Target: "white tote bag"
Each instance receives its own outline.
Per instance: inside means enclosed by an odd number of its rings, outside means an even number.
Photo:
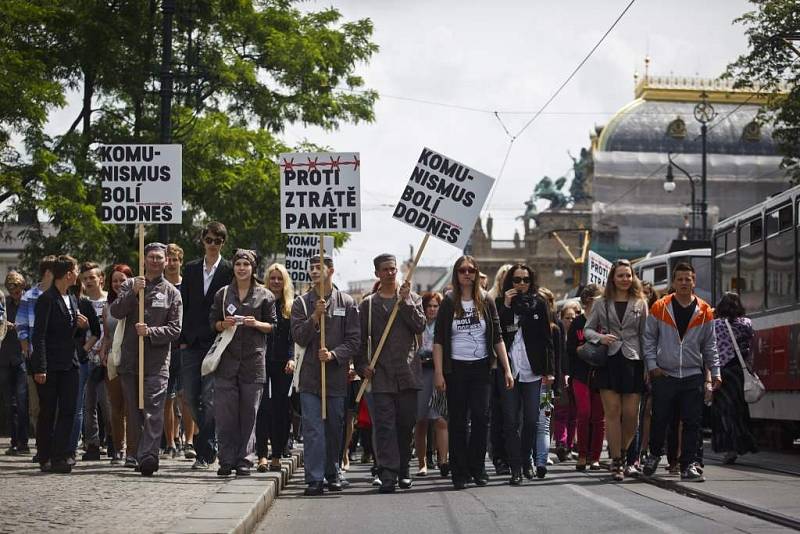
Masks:
[[[223,353],[232,339],[239,325],[234,325],[234,328],[226,328],[221,332],[218,333],[216,338],[203,360],[201,367],[201,375],[205,376],[214,372],[218,366]],[[226,286],[223,291],[222,303],[223,309],[223,319],[225,316],[225,305],[228,287]]]
[[[299,386],[300,374],[302,367],[304,355],[306,351],[306,347],[303,347],[296,343],[294,343],[294,356],[296,364],[292,380],[292,387],[289,391],[289,395],[290,397],[293,387],[296,391]],[[303,307],[306,318],[308,317],[308,312],[306,304],[302,296],[302,295],[298,297]]]
[[[742,356],[729,321],[726,318],[725,322],[740,364],[743,372],[744,394],[746,403],[754,403],[759,401],[766,393],[766,389],[759,377],[748,369]]]

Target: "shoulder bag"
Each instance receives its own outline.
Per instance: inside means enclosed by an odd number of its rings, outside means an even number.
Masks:
[[[577,355],[586,363],[593,367],[603,367],[607,365],[608,359],[608,346],[599,342],[592,342],[586,341],[584,344],[577,348]],[[606,326],[605,330],[608,331],[608,306],[607,301],[604,300],[606,320]],[[602,323],[598,325],[602,327]]]
[[[742,356],[736,339],[729,321],[725,319],[728,332],[731,339],[743,372],[743,379],[744,395],[746,403],[754,403],[759,401],[766,393],[766,388],[756,373],[749,370]]]
[[[292,386],[295,390],[299,388],[300,372],[302,368],[304,355],[306,351],[306,347],[301,346],[295,342],[294,345],[294,356],[296,360],[295,370],[292,379]],[[303,307],[307,319],[308,316],[307,307],[302,295],[297,297],[300,301]],[[292,388],[290,388],[289,395],[291,395]]]
[[[212,373],[217,369],[223,353],[232,339],[239,325],[234,325],[234,328],[226,328],[221,332],[218,333],[216,338],[203,360],[201,367],[201,375],[205,376]],[[228,285],[223,290],[222,305],[223,319],[226,313],[225,307]]]

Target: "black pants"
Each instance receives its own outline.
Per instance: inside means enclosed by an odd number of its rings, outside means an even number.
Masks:
[[[272,445],[272,454],[270,458],[281,458],[288,440],[290,423],[289,419],[290,413],[289,405],[291,400],[288,395],[293,375],[283,372],[287,362],[273,361],[267,361],[266,366],[267,380],[258,410],[256,425],[256,452],[259,458],[266,458],[268,454],[268,438]]]
[[[489,400],[491,392],[491,377],[488,358],[475,362],[452,361],[453,371],[445,376],[449,418],[449,455],[453,480],[462,480],[468,477],[483,474],[487,445],[490,404]],[[467,421],[468,411],[471,424],[469,438],[467,438]]]
[[[681,421],[683,425],[680,465],[682,471],[697,460],[698,450],[697,444],[700,436],[700,427],[702,418],[704,378],[702,374],[683,378],[675,378],[670,376],[660,377],[652,381],[653,410],[651,427],[650,448],[651,454],[658,456],[662,455],[666,429],[670,424],[675,410],[679,410]]]
[[[491,370],[492,378],[492,391],[490,400],[491,406],[490,438],[491,442],[491,454],[493,463],[508,463],[509,460],[505,445],[503,396],[505,389],[504,373],[500,367]]]
[[[69,454],[71,433],[76,413],[79,384],[79,372],[77,367],[68,371],[47,371],[45,384],[36,384],[39,397],[40,409],[37,425],[37,445],[40,464],[49,461],[65,461]]]

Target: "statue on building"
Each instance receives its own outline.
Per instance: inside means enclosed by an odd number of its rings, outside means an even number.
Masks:
[[[536,196],[534,193],[528,200],[524,202],[525,210],[522,215],[517,217],[517,219],[522,219],[523,221],[526,236],[530,232],[531,228],[530,221],[535,221],[535,217],[537,213],[536,200]]]
[[[590,195],[587,193],[588,185],[587,181],[590,174],[591,167],[593,163],[591,152],[583,147],[580,152],[580,158],[578,159],[573,156],[568,152],[569,157],[573,160],[573,169],[574,175],[569,192],[571,196],[572,202],[577,203],[590,199]]]
[[[560,177],[554,181],[546,175],[537,184],[535,188],[533,198],[538,199],[550,200],[549,210],[566,208],[571,198],[564,194],[562,190],[566,182],[566,177]]]

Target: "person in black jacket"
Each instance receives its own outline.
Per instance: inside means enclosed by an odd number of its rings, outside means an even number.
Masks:
[[[15,327],[16,316],[25,286],[25,279],[18,272],[10,271],[5,280],[5,286],[10,295],[5,301],[5,321],[6,333],[0,346],[0,395],[6,408],[6,415],[11,437],[10,446],[5,455],[26,455],[30,453],[28,442],[28,429],[29,425],[28,400],[27,368]]]
[[[35,308],[36,320],[33,330],[33,352],[31,358],[31,368],[40,399],[40,412],[37,427],[37,438],[40,469],[44,472],[70,473],[72,465],[67,462],[69,454],[69,441],[75,415],[79,387],[78,358],[75,342],[76,330],[88,328],[88,319],[79,313],[78,300],[67,291],[75,284],[78,277],[77,262],[73,257],[62,255],[57,258],[52,267],[54,278],[53,285],[37,299]]]
[[[275,305],[277,317],[276,328],[270,336],[270,346],[266,356],[266,365],[267,381],[258,411],[256,430],[256,450],[259,460],[257,470],[261,472],[281,470],[280,460],[283,455],[288,440],[290,423],[289,392],[295,367],[293,338],[291,332],[291,308],[294,301],[294,291],[292,281],[286,268],[281,264],[276,263],[269,266],[266,274],[265,285],[276,297]],[[267,442],[268,438],[273,448],[268,465]]]
[[[503,284],[503,294],[497,298],[497,305],[503,337],[509,357],[514,386],[503,393],[503,414],[506,448],[511,468],[511,485],[521,485],[523,472],[528,479],[533,478],[533,468],[530,462],[538,423],[541,388],[553,383],[555,374],[554,347],[553,331],[551,327],[551,315],[546,302],[538,292],[534,271],[528,265],[516,264],[508,272]],[[546,465],[537,465],[537,476],[542,479],[546,473]]]
[[[489,416],[489,399],[491,391],[491,369],[496,367],[498,358],[503,369],[505,387],[511,389],[514,381],[509,368],[508,359],[501,335],[499,320],[495,304],[480,287],[478,279],[479,270],[476,260],[470,256],[462,256],[455,263],[452,273],[453,290],[447,294],[441,304],[434,331],[434,384],[438,391],[446,391],[449,416],[449,454],[453,484],[456,489],[464,489],[470,476],[479,487],[489,483],[484,464],[486,453]],[[467,416],[469,412],[471,423],[468,444],[467,437]]]
[[[205,252],[205,257],[186,263],[180,291],[183,304],[183,320],[180,344],[182,361],[182,383],[185,397],[191,409],[193,418],[198,429],[197,438],[193,441],[196,451],[187,447],[184,454],[188,458],[197,458],[192,469],[205,469],[216,460],[217,451],[216,432],[214,421],[214,374],[201,376],[201,364],[216,336],[209,323],[209,315],[214,297],[219,289],[230,284],[233,278],[233,270],[231,262],[222,258],[220,253],[227,236],[227,230],[221,222],[209,222],[203,230],[201,236]]]

